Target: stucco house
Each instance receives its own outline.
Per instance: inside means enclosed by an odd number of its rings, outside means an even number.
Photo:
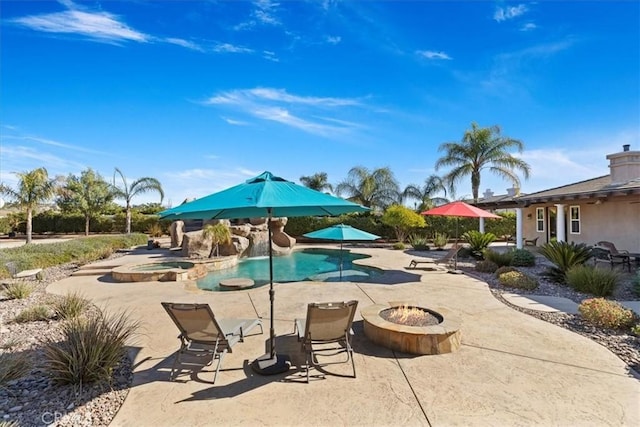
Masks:
[[[553,239],[564,241],[594,245],[599,241],[611,241],[619,248],[635,253],[640,253],[640,151],[631,151],[629,145],[624,145],[622,152],[608,155],[610,174],[575,183],[529,194],[521,194],[515,189],[511,189],[507,195],[495,196],[488,192],[475,205],[486,210],[506,209],[514,209],[516,213],[516,241],[518,247],[522,247],[525,239],[529,242],[537,238],[535,244],[539,246]]]

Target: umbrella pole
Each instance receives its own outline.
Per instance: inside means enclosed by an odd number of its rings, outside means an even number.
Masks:
[[[343,261],[343,253],[342,251],[343,247],[343,243],[341,240],[340,245],[340,281],[342,281]]]
[[[269,353],[253,361],[251,364],[252,369],[257,373],[263,375],[272,375],[282,373],[287,371],[291,368],[291,363],[288,355],[280,354],[276,354],[275,343],[274,312],[274,308],[275,292],[273,286],[273,260],[272,237],[271,225],[272,211],[269,207],[267,224],[268,232],[269,258],[269,269],[270,287],[269,291],[270,305],[270,326]]]
[[[456,249],[453,259],[454,261],[454,266],[453,270],[449,269],[447,273],[456,274],[462,274],[463,272],[457,269],[457,265],[458,251],[459,247],[458,247],[459,225],[459,219],[460,218],[456,217],[456,236],[454,246]]]

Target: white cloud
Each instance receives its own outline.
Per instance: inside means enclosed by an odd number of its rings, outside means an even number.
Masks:
[[[285,89],[265,88],[255,88],[253,89],[243,89],[221,92],[204,101],[203,105],[213,105],[230,108],[240,113],[263,120],[280,123],[313,134],[327,136],[346,133],[354,130],[362,126],[350,121],[334,117],[327,117],[326,112],[330,110],[332,114],[340,114],[340,108],[357,107],[363,107],[361,100],[350,98],[318,97],[290,94]],[[234,123],[223,117],[230,125]]]
[[[186,48],[192,50],[203,52],[205,51],[204,48],[197,44],[193,42],[179,38],[166,38],[163,40],[170,44],[172,44]]]
[[[536,29],[537,27],[538,26],[534,23],[532,23],[530,22],[523,25],[520,29],[520,31],[532,31]]]
[[[213,49],[215,52],[222,53],[253,53],[253,50],[248,48],[243,47],[234,45],[229,43],[221,43],[216,45]]]
[[[523,4],[517,6],[503,7],[498,7],[495,12],[493,17],[495,21],[500,22],[512,19],[522,15],[528,11],[528,8]]]
[[[32,136],[23,136],[7,135],[3,135],[1,140],[15,140],[22,141],[35,142],[46,145],[69,149],[70,150],[103,155],[108,154],[105,152],[88,149],[84,147],[74,145],[43,138]]]
[[[275,15],[280,4],[276,2],[269,0],[257,0],[255,3],[256,9],[253,14],[260,23],[268,25],[280,25],[280,21]]]
[[[430,50],[423,51],[419,50],[420,51],[416,51],[417,54],[425,58],[433,60],[451,60],[452,58],[447,54],[443,52],[432,51]]]
[[[327,43],[335,45],[339,44],[341,41],[341,37],[339,36],[325,36],[325,41],[326,39]]]
[[[65,11],[47,14],[27,16],[8,21],[38,31],[54,33],[77,34],[99,41],[107,42],[122,41],[149,42],[153,37],[133,29],[118,20],[118,17],[107,12],[87,12],[73,9]]]
[[[247,126],[251,124],[247,122],[239,120],[232,119],[225,117],[221,117],[225,122],[231,125],[240,126]]]
[[[265,50],[261,53],[263,54],[263,58],[274,62],[279,62],[279,60],[275,53],[276,52],[268,51]]]

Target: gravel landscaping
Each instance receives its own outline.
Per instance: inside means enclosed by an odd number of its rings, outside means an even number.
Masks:
[[[26,353],[35,364],[28,375],[0,387],[0,423],[13,421],[24,426],[52,425],[59,426],[107,426],[111,421],[124,401],[133,377],[131,360],[125,356],[113,375],[111,385],[88,385],[84,387],[64,386],[53,383],[46,375],[41,364],[43,360],[42,347],[44,343],[61,339],[61,322],[55,319],[17,324],[9,322],[24,308],[39,304],[48,304],[61,297],[45,293],[46,286],[71,274],[79,266],[69,264],[46,269],[45,280],[35,283],[35,289],[31,296],[25,299],[4,299],[0,295],[0,353]],[[539,281],[539,287],[532,291],[508,289],[500,285],[492,274],[476,272],[473,261],[462,260],[457,267],[470,275],[487,282],[494,296],[514,309],[585,336],[606,347],[627,364],[630,371],[635,375],[640,371],[640,338],[626,333],[594,327],[583,321],[580,316],[561,313],[546,313],[525,309],[509,304],[502,296],[504,292],[565,297],[579,303],[590,296],[556,284],[544,279],[541,274],[546,267],[542,264],[535,267],[521,267],[520,270],[536,277]],[[616,291],[613,300],[636,300],[631,290],[631,275],[627,275]],[[437,258],[439,253],[430,253]]]

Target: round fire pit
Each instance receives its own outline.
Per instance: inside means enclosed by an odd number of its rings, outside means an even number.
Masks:
[[[387,305],[380,304],[367,307],[361,310],[364,326],[365,335],[373,342],[390,349],[412,354],[440,354],[453,352],[458,350],[460,346],[460,334],[459,323],[453,320],[444,318],[440,313],[418,306],[412,303],[394,303]]]

